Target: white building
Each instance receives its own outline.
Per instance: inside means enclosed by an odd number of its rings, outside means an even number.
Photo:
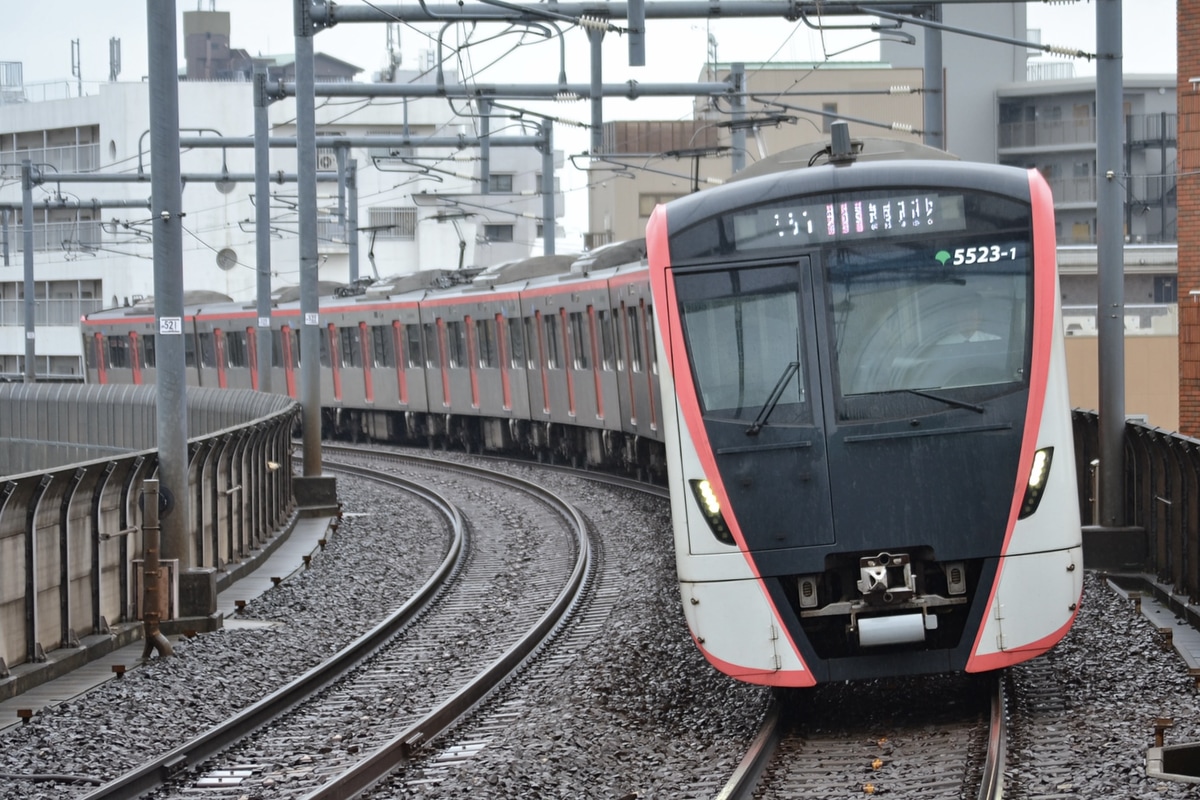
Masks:
[[[0,101],[0,374],[23,374],[25,350],[21,162],[30,158],[44,178],[34,189],[35,349],[38,375],[82,375],[78,321],[81,314],[153,294],[154,279],[148,201],[151,189],[149,86],[142,82],[83,84],[84,95],[51,99],[19,85],[20,66],[9,64]],[[348,155],[357,163],[358,231],[349,233],[339,211],[339,183],[318,183],[320,280],[345,283],[351,275],[349,236],[358,235],[360,276],[404,274],[424,269],[484,266],[540,252],[542,155],[532,148],[491,148],[490,196],[481,196],[478,148],[386,152],[376,148],[352,148]],[[185,291],[207,291],[253,303],[256,292],[255,192],[253,182],[184,182],[183,278]],[[408,135],[416,143],[429,136],[475,138],[477,118],[457,116],[445,100],[317,98],[317,135]],[[251,137],[255,128],[252,85],[238,68],[240,52],[225,49],[220,81],[180,80],[179,121],[181,136]],[[270,183],[272,287],[298,284],[297,190],[294,183]],[[195,148],[181,153],[182,174],[254,173],[254,149]],[[274,102],[268,109],[271,137],[295,137],[295,100]],[[316,58],[317,81],[350,80],[359,68],[319,54]],[[125,183],[56,182],[54,175],[83,172],[142,176],[142,180]],[[297,172],[294,147],[271,151],[271,174]],[[228,28],[228,13],[206,11],[199,20],[210,34]],[[291,81],[288,58],[270,59],[272,74]],[[337,170],[333,151],[318,151],[318,170]],[[432,75],[396,72],[393,82],[432,81]],[[419,193],[453,195],[455,200],[413,199]],[[187,74],[195,76],[197,65],[189,61]],[[145,200],[146,207],[126,207]]]

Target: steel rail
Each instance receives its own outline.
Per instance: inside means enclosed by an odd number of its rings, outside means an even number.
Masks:
[[[390,616],[326,661],[310,670],[285,686],[204,733],[83,796],[85,800],[113,800],[141,796],[160,787],[175,776],[188,768],[202,763],[336,681],[382,648],[438,596],[448,580],[460,568],[466,553],[463,521],[457,509],[447,498],[427,487],[396,477],[381,478],[378,473],[364,469],[338,467],[403,489],[431,503],[451,524],[453,534],[448,553],[436,571],[416,593]]]
[[[766,766],[772,758],[780,739],[781,712],[779,702],[773,700],[764,717],[759,731],[745,755],[729,780],[718,794],[715,800],[750,800]]]
[[[571,576],[552,604],[535,625],[507,651],[451,697],[355,765],[312,792],[304,795],[303,800],[344,800],[359,796],[408,763],[419,749],[450,728],[518,670],[521,666],[557,629],[580,600],[587,587],[585,577],[590,573],[592,556],[587,524],[579,511],[556,495],[532,482],[490,470],[418,456],[374,452],[370,455],[375,458],[415,461],[447,470],[483,474],[491,480],[525,491],[546,503],[566,519],[578,537],[579,553]]]
[[[1007,750],[1007,729],[1005,711],[1005,699],[1002,681],[997,673],[994,677],[994,682],[991,694],[991,712],[987,751],[982,771],[981,785],[976,800],[999,800],[1003,797],[1004,783],[1004,772]]]

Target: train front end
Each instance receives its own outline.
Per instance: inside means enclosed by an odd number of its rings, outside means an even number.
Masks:
[[[1055,264],[1053,212],[1048,189],[1039,175],[1015,169],[950,162],[877,162],[785,172],[736,182],[658,207],[647,228],[650,275],[659,328],[662,389],[677,568],[685,614],[696,644],[717,669],[743,681],[779,686],[808,686],[827,681],[1000,668],[1044,653],[1067,632],[1082,591],[1082,550]]]

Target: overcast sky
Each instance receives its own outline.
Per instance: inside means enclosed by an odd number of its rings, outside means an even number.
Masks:
[[[0,61],[23,61],[26,84],[73,79],[71,41],[79,39],[84,81],[105,81],[109,75],[109,38],[121,39],[122,80],[139,80],[147,69],[145,0],[6,0],[0,32]],[[778,60],[821,60],[824,52],[833,52],[872,39],[865,33],[820,34],[799,23],[789,25],[779,20],[723,20],[711,24],[701,21],[650,21],[647,34],[647,67],[625,67],[626,40],[611,34],[606,37],[605,80],[624,81],[631,77],[645,81],[694,80],[706,55],[709,33],[716,39],[720,61],[760,61],[772,55]],[[290,53],[293,49],[292,0],[177,0],[177,11],[214,8],[231,13],[233,45],[257,54]],[[1139,0],[1123,4],[1125,72],[1175,72],[1175,0]],[[1031,1],[1028,5],[1028,26],[1042,30],[1042,41],[1091,51],[1095,43],[1095,6],[1091,1],[1055,6]],[[386,64],[386,31],[383,25],[345,24],[317,34],[315,48],[363,67],[368,76]],[[478,72],[484,81],[529,80],[528,70],[513,58],[485,70],[488,58],[463,62],[463,72]],[[587,41],[578,30],[568,32],[568,78],[573,82],[588,81]],[[429,37],[407,25],[401,31],[402,68],[416,68],[420,51],[431,47]],[[867,43],[838,57],[844,59],[870,60],[878,57],[878,47]],[[557,62],[557,44],[539,45],[539,63]],[[1094,74],[1094,64],[1079,62],[1076,74]],[[505,47],[518,41],[512,36],[503,39]]]
[[[817,32],[801,23],[789,24],[782,20],[648,21],[646,38],[647,66],[628,68],[627,39],[610,33],[604,39],[604,82],[692,82],[697,80],[713,41],[720,61],[823,61],[827,55],[837,60],[877,61],[879,48],[870,31]],[[121,81],[139,81],[147,72],[146,0],[3,0],[4,15],[0,20],[0,62],[22,62],[25,86],[54,82],[74,84],[71,40],[79,39],[84,93],[95,93],[95,84],[109,79],[109,39],[121,39]],[[461,50],[446,65],[479,82],[545,82],[557,80],[560,42],[529,34],[505,36]],[[254,54],[285,54],[294,51],[292,0],[177,0],[178,32],[182,37],[182,12],[214,9],[231,13],[231,45]],[[1125,73],[1175,73],[1175,0],[1138,0],[1123,3]],[[1029,2],[1027,27],[1041,29],[1041,42],[1094,52],[1096,7],[1091,1],[1058,6]],[[342,24],[315,36],[315,49],[361,67],[365,81],[387,63],[387,25],[378,24]],[[690,118],[690,101],[646,98],[635,102],[605,99],[606,119]],[[400,26],[401,69],[419,69],[422,51],[433,49],[438,26]],[[567,81],[586,84],[590,78],[589,48],[583,31],[572,29],[565,32]],[[570,154],[585,151],[589,142],[585,133],[556,125],[556,146]],[[590,105],[582,103],[543,105],[535,110],[589,123]],[[576,199],[583,195],[581,175],[565,174],[563,188]],[[469,35],[472,43],[494,35],[501,26],[484,24]],[[450,29],[446,43],[452,47],[469,34],[465,25]],[[1094,75],[1095,63],[1076,60],[1076,75]],[[851,20],[842,17],[832,23],[843,24]],[[403,0],[402,5],[415,5],[417,0]]]

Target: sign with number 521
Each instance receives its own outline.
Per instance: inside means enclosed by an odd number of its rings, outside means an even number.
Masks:
[[[159,321],[159,333],[163,335],[178,335],[182,334],[182,319],[179,317],[162,317]]]

